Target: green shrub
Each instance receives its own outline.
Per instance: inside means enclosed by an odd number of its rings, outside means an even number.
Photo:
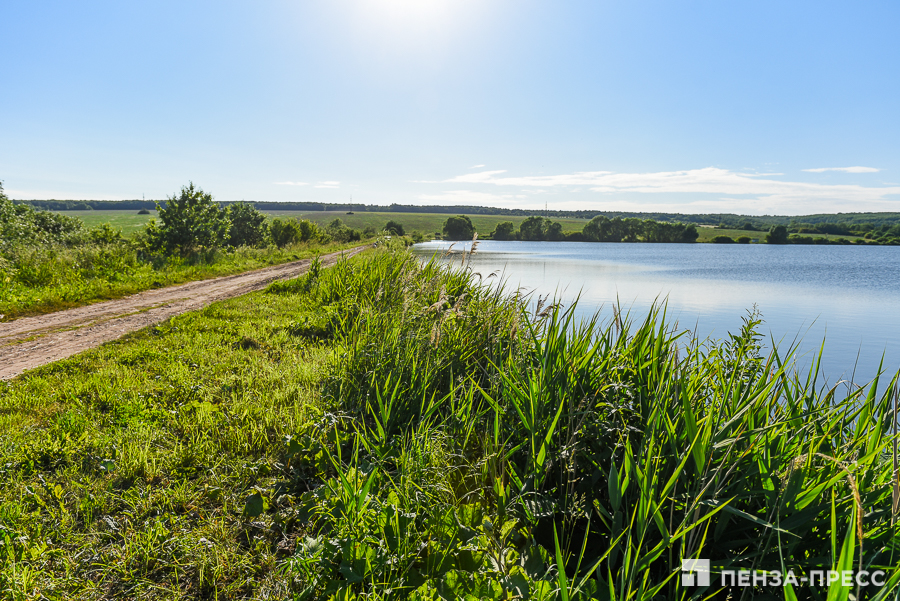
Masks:
[[[405,231],[403,225],[398,222],[393,220],[389,220],[384,226],[383,230],[386,234],[393,235],[397,235],[401,236],[405,235]]]
[[[474,237],[475,229],[469,217],[464,215],[449,217],[445,222],[443,226],[443,238],[447,240],[470,240]]]
[[[255,208],[251,203],[239,202],[228,206],[225,212],[230,225],[228,236],[228,244],[235,247],[246,246],[257,248],[265,246],[268,240],[268,225],[266,221],[266,215]]]
[[[190,182],[188,186],[182,187],[180,193],[169,198],[164,206],[157,204],[159,223],[153,220],[147,225],[146,236],[148,245],[151,250],[169,255],[175,254],[183,256],[205,249],[218,247],[226,243],[230,224],[226,212],[213,202],[212,196]]]
[[[494,230],[491,235],[492,239],[497,240],[506,241],[515,239],[515,233],[514,224],[511,222],[501,222],[496,225]]]

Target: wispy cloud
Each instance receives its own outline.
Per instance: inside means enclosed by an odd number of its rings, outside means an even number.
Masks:
[[[470,167],[470,169],[481,168],[485,167],[485,165],[484,164],[480,164],[478,165],[474,165]]]
[[[322,181],[313,187],[318,188],[332,189],[339,188],[341,182],[337,181]]]
[[[302,186],[310,185],[309,184],[305,182],[300,182],[284,181],[282,182],[274,182],[275,185]]]
[[[880,169],[876,168],[860,166],[854,166],[850,167],[841,167],[819,168],[804,169],[805,172],[820,173],[833,171],[834,172],[857,173],[875,173],[880,171]]]
[[[869,202],[883,200],[887,196],[900,194],[900,187],[870,187],[855,185],[832,185],[767,179],[771,175],[741,173],[719,168],[711,167],[700,169],[665,172],[635,173],[618,173],[606,171],[584,172],[544,176],[501,177],[506,171],[487,171],[457,176],[440,183],[479,184],[490,184],[500,186],[535,187],[578,186],[588,187],[592,191],[604,193],[629,193],[662,194],[683,193],[737,196],[783,202],[794,202],[832,200],[856,202]]]

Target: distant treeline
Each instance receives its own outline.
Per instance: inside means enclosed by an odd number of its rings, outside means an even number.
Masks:
[[[605,242],[635,242],[690,243],[697,241],[698,231],[694,224],[668,223],[632,218],[621,219],[598,216],[586,224],[581,232],[563,232],[561,223],[539,216],[530,216],[523,221],[517,230],[512,222],[499,222],[489,237],[495,240]],[[467,240],[473,237],[475,229],[469,217],[464,215],[447,218],[443,228],[443,237],[447,240]]]
[[[597,216],[624,219],[632,218],[662,222],[717,226],[725,228],[765,231],[776,225],[784,225],[793,233],[825,233],[843,235],[853,235],[884,226],[900,225],[900,213],[852,213],[818,214],[799,216],[779,216],[775,215],[753,216],[726,213],[694,214],[651,212],[631,212],[588,210],[573,211],[516,209],[474,206],[446,205],[370,205],[350,203],[335,204],[312,202],[250,202],[260,211],[336,211],[488,215],[498,215],[514,217],[538,216],[560,218],[592,219]],[[96,200],[74,201],[68,200],[15,201],[28,204],[36,208],[55,211],[78,210],[155,210],[157,200],[141,200],[104,201]],[[219,204],[226,206],[234,203],[227,201]],[[872,226],[865,230],[860,226]],[[163,207],[167,203],[159,201]]]

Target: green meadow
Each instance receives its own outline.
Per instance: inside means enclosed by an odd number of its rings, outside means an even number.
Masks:
[[[60,212],[64,215],[80,218],[89,227],[96,227],[106,223],[110,224],[115,229],[120,230],[123,236],[130,237],[144,229],[150,219],[157,218],[157,211],[153,210],[144,215],[138,214],[137,210],[71,210]]]
[[[900,530],[896,500],[896,377],[888,376],[845,397],[820,385],[816,370],[798,372],[790,355],[763,351],[757,315],[748,313],[743,328],[720,341],[693,340],[672,329],[663,312],[576,320],[574,308],[540,303],[480,285],[468,270],[421,263],[399,247],[358,257],[177,318],[0,385],[0,588],[9,599],[642,599],[896,599],[900,577]],[[782,585],[722,586],[720,570],[790,570],[799,577],[820,569],[884,571],[885,586],[865,588],[836,581],[820,587]],[[710,587],[681,586],[681,560],[706,557],[714,567]]]
[[[392,220],[401,223],[408,233],[415,231],[433,237],[441,232],[443,224],[450,215],[434,213],[365,212],[348,213],[344,211],[264,211],[272,217],[306,219],[325,226],[336,218],[340,219],[349,227],[362,230],[370,227],[380,232],[387,222]],[[124,236],[130,236],[141,230],[156,213],[152,211],[150,215],[138,215],[137,211],[111,210],[65,211],[64,214],[80,217],[89,226],[97,226],[103,223],[110,223],[113,227],[121,230]],[[728,228],[698,227],[699,236],[696,242],[711,242],[715,236],[728,236],[735,240],[745,236],[761,243],[765,242],[766,232]],[[480,236],[487,237],[498,224],[506,221],[512,222],[516,230],[526,217],[512,217],[493,215],[468,215]],[[552,218],[561,224],[563,233],[580,232],[590,220],[570,218]],[[842,238],[855,242],[861,236],[829,234],[815,234],[832,241]]]

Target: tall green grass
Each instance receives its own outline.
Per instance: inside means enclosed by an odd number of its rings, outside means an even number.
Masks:
[[[723,569],[792,570],[799,574],[840,565],[841,544],[848,535],[855,540],[854,569],[888,569],[892,580],[882,593],[897,589],[898,529],[892,525],[893,378],[837,399],[834,389],[817,389],[817,373],[799,374],[793,367],[792,354],[763,353],[756,314],[749,314],[742,330],[719,344],[686,339],[670,329],[659,309],[639,321],[621,314],[608,321],[577,321],[574,307],[548,306],[529,314],[522,300],[479,285],[468,271],[447,272],[432,263],[420,266],[407,257],[383,256],[344,265],[305,285],[328,309],[336,342],[334,362],[323,393],[348,414],[335,423],[332,437],[354,451],[329,458],[337,474],[306,499],[319,538],[343,541],[318,557],[321,574],[309,590],[319,594],[343,590],[382,597],[391,594],[500,596],[517,594],[622,599],[683,598],[720,593],[716,576],[710,589],[681,590],[679,578],[682,558],[710,557],[715,575]],[[414,553],[396,551],[376,526],[393,511],[411,516],[404,529]],[[367,518],[374,526],[360,531],[356,525]],[[329,449],[324,433],[318,443]],[[353,514],[341,513],[351,503]]]

